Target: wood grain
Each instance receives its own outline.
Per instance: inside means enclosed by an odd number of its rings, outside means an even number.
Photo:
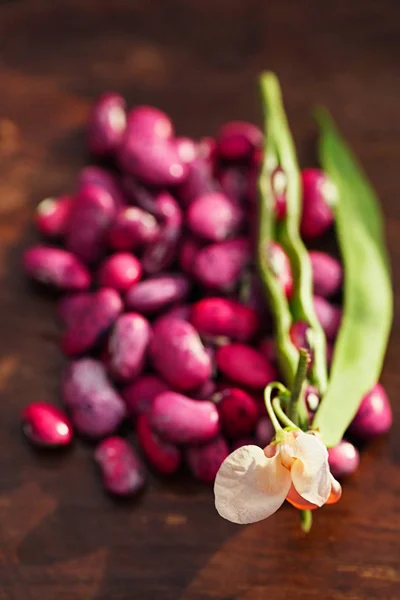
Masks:
[[[92,448],[78,443],[68,452],[50,456],[35,453],[20,439],[18,418],[22,406],[35,399],[57,399],[62,358],[56,345],[59,333],[52,299],[34,293],[19,270],[21,252],[35,237],[30,221],[35,203],[47,195],[73,190],[76,173],[87,160],[83,143],[83,128],[91,100],[104,89],[119,89],[131,104],[156,104],[171,114],[179,132],[195,136],[212,133],[221,122],[233,118],[261,120],[256,79],[261,68],[275,69],[283,84],[287,106],[303,165],[312,164],[314,131],[309,108],[318,101],[327,105],[365,166],[383,201],[396,295],[396,316],[383,377],[398,418],[399,367],[400,204],[399,199],[400,122],[399,109],[400,3],[396,0],[340,0],[330,3],[313,0],[245,0],[145,0],[51,0],[0,2],[0,414],[0,600],[202,600],[208,598],[219,600],[303,600],[397,600],[400,596],[400,427],[398,419],[388,439],[375,442],[364,452],[359,473],[346,483],[342,502],[317,512],[312,533],[306,538],[299,532],[296,512],[287,506],[266,522],[241,529],[220,519],[214,510],[211,491],[188,481],[152,481],[147,492],[135,502],[117,505],[102,494],[91,460]]]

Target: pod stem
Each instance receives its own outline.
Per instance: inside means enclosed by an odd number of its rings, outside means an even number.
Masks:
[[[280,399],[279,395],[273,399],[272,404],[275,413],[278,418],[285,426],[290,428],[291,429],[298,429],[297,425],[293,422],[283,410],[281,406]]]
[[[285,386],[279,382],[272,382],[265,388],[264,395],[264,400],[266,408],[272,424],[274,428],[275,432],[281,431],[283,429],[281,425],[278,420],[275,408],[275,400],[279,400],[278,398],[271,400],[272,391],[275,389],[279,390],[283,395],[287,395],[289,393]],[[284,414],[279,404],[279,410]],[[285,418],[287,418],[285,414]]]
[[[301,528],[304,533],[309,533],[311,529],[313,520],[312,514],[312,510],[301,510],[300,513]]]
[[[309,353],[305,348],[300,348],[299,353],[299,358],[297,370],[294,378],[291,395],[289,415],[291,420],[298,425],[299,421],[299,405],[302,394],[303,386],[307,373],[311,358]]]

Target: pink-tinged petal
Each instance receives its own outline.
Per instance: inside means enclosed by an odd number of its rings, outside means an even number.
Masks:
[[[285,499],[290,503],[296,508],[300,510],[313,510],[319,507],[317,505],[313,504],[306,500],[298,493],[293,484],[292,484],[290,489]]]
[[[331,490],[331,476],[328,463],[328,453],[326,447],[318,437],[301,432],[296,438],[293,445],[293,457],[296,459],[293,464],[291,470],[291,475],[294,487],[302,498],[318,506],[322,506],[328,500]]]
[[[291,485],[290,472],[281,464],[279,453],[272,458],[267,458],[261,448],[257,446],[249,445],[237,449],[224,460],[217,474],[214,486],[215,504],[218,513],[224,518],[238,524],[246,524],[256,522],[269,517],[282,505]]]
[[[337,502],[341,497],[342,493],[342,488],[340,483],[331,475],[331,491],[329,496],[326,502],[326,504],[333,504]]]

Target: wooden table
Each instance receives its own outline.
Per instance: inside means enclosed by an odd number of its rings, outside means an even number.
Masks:
[[[335,1],[299,0],[158,0],[39,0],[0,2],[0,330],[1,442],[0,469],[0,600],[232,600],[370,600],[398,600],[400,596],[400,426],[398,421],[388,438],[372,444],[363,455],[360,471],[346,483],[342,501],[315,514],[314,528],[308,538],[299,532],[297,513],[288,506],[266,522],[247,527],[237,527],[217,517],[211,491],[190,482],[167,482],[155,477],[146,493],[133,503],[115,504],[102,493],[91,459],[92,448],[78,443],[68,452],[55,455],[35,453],[19,436],[19,414],[24,405],[35,399],[57,400],[62,359],[57,344],[59,332],[52,299],[33,293],[19,269],[22,250],[36,238],[30,221],[36,202],[47,195],[72,190],[78,169],[87,161],[83,147],[83,128],[91,101],[104,89],[121,90],[130,104],[147,103],[162,107],[174,118],[178,132],[196,136],[213,133],[221,122],[237,117],[260,121],[257,74],[266,67],[277,71],[284,88],[286,103],[303,165],[312,164],[314,131],[309,108],[318,101],[329,107],[364,164],[383,201],[396,290],[400,279],[400,76],[400,3],[396,0]],[[398,416],[400,325],[397,315],[382,379]]]

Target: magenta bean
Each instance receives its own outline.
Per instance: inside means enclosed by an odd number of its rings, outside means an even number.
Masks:
[[[149,274],[154,274],[169,267],[177,255],[183,220],[182,212],[178,204],[170,194],[163,192],[156,198],[155,203],[158,213],[163,217],[163,224],[156,239],[153,244],[147,246],[142,258],[142,263],[144,271]]]
[[[179,157],[182,162],[186,164],[191,164],[195,159],[197,155],[197,148],[196,144],[192,139],[185,137],[178,137],[180,138],[175,138],[174,143],[176,147]]]
[[[125,101],[120,95],[113,93],[105,93],[94,104],[89,118],[88,131],[88,145],[90,152],[98,156],[112,155],[118,148],[120,144],[126,128],[126,122]]]
[[[63,290],[80,291],[88,289],[90,285],[91,279],[90,275],[87,269],[76,256],[69,252],[61,249],[41,245],[37,245],[25,251],[23,258],[23,266],[29,277],[40,283],[45,284]]]
[[[220,415],[221,427],[228,437],[232,439],[237,439],[249,435],[255,428],[258,418],[258,408],[255,400],[246,392],[238,388],[231,387],[223,390],[219,393],[220,400],[218,406]]]
[[[188,165],[181,160],[177,148],[172,141],[159,138],[151,138],[134,134],[133,130],[129,127],[121,143],[118,154],[120,166],[123,170],[132,175],[145,184],[166,187],[179,184],[185,179],[188,171]]]
[[[287,211],[286,190],[287,192],[287,177],[285,172],[279,167],[274,171],[271,180],[271,185],[275,203],[275,216],[278,221],[282,220],[286,217]]]
[[[224,167],[218,174],[218,181],[224,194],[237,206],[241,206],[246,198],[248,192],[249,182],[249,174],[248,170],[240,169],[236,167]]]
[[[186,177],[182,183],[177,187],[177,196],[184,207],[188,207],[194,199],[205,194],[215,191],[216,185],[213,179],[212,166],[211,161],[199,155],[188,167]]]
[[[203,243],[193,237],[187,237],[182,240],[180,248],[179,259],[179,264],[181,269],[187,274],[192,275],[193,271],[193,266],[195,258],[197,254],[204,245]]]
[[[142,269],[140,261],[134,256],[128,253],[117,253],[106,259],[100,266],[97,275],[97,280],[100,287],[107,287],[115,289],[119,291],[126,291],[141,279]]]
[[[234,441],[231,445],[231,453],[235,450],[244,446],[251,445],[257,445],[253,438],[248,437],[246,438],[242,438]]]
[[[100,469],[104,486],[107,491],[118,496],[130,496],[135,494],[141,490],[144,486],[146,481],[146,473],[145,468],[141,460],[135,451],[128,443],[125,439],[115,436],[103,440],[97,447],[94,456],[94,458]]]
[[[191,391],[191,395],[194,399],[203,400],[210,400],[217,391],[217,384],[213,379],[209,379],[197,388]],[[208,350],[208,348],[205,349]]]
[[[302,236],[306,239],[312,239],[320,236],[330,227],[334,219],[332,208],[334,207],[337,201],[337,189],[324,172],[314,168],[303,169],[301,173],[302,189],[302,212],[300,228]]]
[[[277,351],[275,339],[271,337],[272,338],[266,338],[261,341],[258,347],[259,350],[268,361],[274,365],[277,361]]]
[[[157,108],[151,106],[141,105],[143,106],[138,106],[129,111],[127,117],[127,126],[129,133],[140,139],[155,139],[166,140],[173,137],[174,132],[172,123],[167,114]]]
[[[310,257],[312,269],[313,283],[314,293],[319,296],[328,297],[337,293],[340,289],[343,278],[343,270],[341,264],[334,258],[324,252],[316,251],[310,251]]]
[[[129,289],[125,298],[127,308],[143,313],[147,315],[151,315],[167,307],[173,303],[185,300],[190,290],[190,284],[188,280],[185,276],[171,273],[149,279],[139,282]]]
[[[113,433],[119,426],[126,415],[126,410],[124,402],[112,385],[101,362],[90,358],[82,358],[69,364],[63,376],[62,385],[63,401],[69,412],[75,428],[83,435],[97,439]]]
[[[256,126],[250,123],[243,121],[232,121],[222,126],[219,130],[216,137],[217,147],[218,154],[223,158],[229,160],[241,160],[250,159],[253,152],[262,146],[263,142],[263,135],[260,129]]]
[[[107,347],[108,353],[108,364],[110,372],[115,379],[119,381],[129,381],[135,379],[141,372],[144,366],[151,333],[150,325],[144,317],[136,313],[125,313],[117,318],[110,334]]]
[[[45,402],[38,401],[30,404],[24,409],[21,416],[22,428],[23,432],[26,436],[34,445],[48,447],[58,447],[67,445],[72,441],[73,435],[72,427],[66,415],[58,408]]]
[[[234,235],[241,228],[244,218],[243,211],[237,206],[225,195],[217,192],[211,192],[195,199],[191,204],[187,212],[187,222],[189,227],[193,233],[209,241],[222,241]]]
[[[342,309],[331,304],[323,297],[314,296],[313,300],[315,313],[326,335],[327,339],[332,340],[336,338],[340,327],[342,315]]]
[[[150,425],[148,414],[143,413],[137,418],[136,428],[137,438],[141,449],[153,468],[163,474],[171,474],[177,471],[181,462],[181,452],[175,445],[160,438]]]
[[[62,338],[62,348],[67,355],[76,355],[81,354],[91,349],[100,341],[102,337],[110,328],[122,311],[122,300],[116,291],[108,288],[104,288],[92,294],[86,304],[83,303],[82,309],[75,314],[75,320],[67,324],[67,329]]]
[[[154,242],[159,234],[159,226],[154,216],[140,208],[131,206],[132,207],[122,208],[118,213],[108,232],[108,242],[111,248],[115,250],[124,251],[133,250],[146,244]]]
[[[190,443],[201,443],[209,440],[216,436],[219,431],[219,416],[216,406],[211,402],[194,400],[175,392],[164,392],[156,397],[149,414],[150,424],[160,436],[163,439],[172,443],[183,444]]]
[[[93,185],[97,187],[102,188],[109,193],[112,198],[116,208],[119,209],[123,208],[126,204],[126,197],[119,181],[116,176],[105,169],[94,165],[90,165],[83,168],[80,172],[78,177],[77,186],[78,190],[84,188],[88,185]]]
[[[253,338],[260,326],[259,317],[255,311],[233,300],[225,298],[211,297],[213,298],[204,298],[193,305],[190,321],[201,335],[218,336],[224,336],[231,339],[244,342]]]
[[[211,377],[212,369],[212,361],[197,332],[190,323],[177,319],[167,317],[158,320],[153,329],[153,335],[150,345],[150,356],[154,367],[171,387],[183,391],[193,389],[201,385]]]
[[[387,433],[391,429],[393,419],[391,406],[385,390],[381,384],[377,383],[363,398],[357,413],[350,426],[350,432],[359,438],[368,439]]]
[[[36,208],[35,223],[37,229],[42,236],[49,238],[61,238],[66,233],[68,220],[73,200],[72,196],[64,195],[53,198],[47,198],[41,201]]]
[[[256,427],[256,439],[258,444],[263,448],[270,444],[275,435],[275,431],[273,426],[268,416],[263,416],[259,421]]]
[[[244,269],[251,261],[251,248],[249,240],[242,238],[217,243],[206,246],[199,251],[196,256],[193,267],[194,274],[197,280],[206,287],[222,290],[226,290],[233,287],[237,284]]]
[[[266,360],[262,354],[253,348],[244,344],[238,343],[232,343],[221,347],[217,350],[216,357],[217,366],[223,374],[231,380],[247,387],[256,388],[263,388],[271,382],[275,380],[277,376],[275,368]]]
[[[360,460],[360,456],[356,447],[348,441],[342,440],[339,444],[334,447],[328,449],[328,457],[330,470],[333,476],[338,479],[348,476],[354,473],[358,468]]]
[[[197,150],[199,156],[214,163],[216,156],[216,151],[217,145],[215,139],[211,137],[207,136],[200,139],[198,143]]]
[[[205,444],[189,446],[186,450],[185,457],[187,463],[190,471],[195,478],[200,481],[206,483],[213,483],[220,467],[222,463],[229,454],[229,450],[226,440],[221,436],[217,436],[216,438]]]
[[[149,374],[140,376],[138,379],[122,388],[121,394],[130,415],[136,417],[143,413],[148,413],[153,403],[156,396],[169,390],[169,386],[156,375]]]
[[[168,317],[180,319],[186,321],[190,321],[190,317],[192,309],[191,305],[187,304],[175,304],[162,315]]]
[[[136,205],[144,211],[154,216],[154,217],[162,219],[163,216],[156,204],[156,199],[159,194],[156,193],[154,189],[151,190],[147,189],[140,184],[131,176],[127,175],[122,175],[121,181],[124,191],[130,203]]]
[[[57,311],[61,321],[67,328],[73,325],[76,320],[79,319],[81,314],[86,311],[91,303],[91,293],[77,293],[64,296],[58,303]]]
[[[67,249],[73,252],[86,262],[91,263],[95,262],[101,258],[105,251],[107,231],[111,224],[114,218],[116,210],[115,202],[107,190],[94,184],[85,184],[80,188],[79,193],[74,202],[70,214],[66,239],[66,245]]]
[[[291,265],[288,257],[281,245],[275,242],[270,242],[266,249],[266,258],[269,267],[279,282],[287,298],[291,298],[293,291],[293,277]]]
[[[308,350],[311,356],[311,363],[313,359],[313,350],[311,341],[311,337],[312,331],[307,322],[302,321],[298,321],[293,323],[291,327],[289,332],[290,338],[293,344],[298,350],[301,348]]]

